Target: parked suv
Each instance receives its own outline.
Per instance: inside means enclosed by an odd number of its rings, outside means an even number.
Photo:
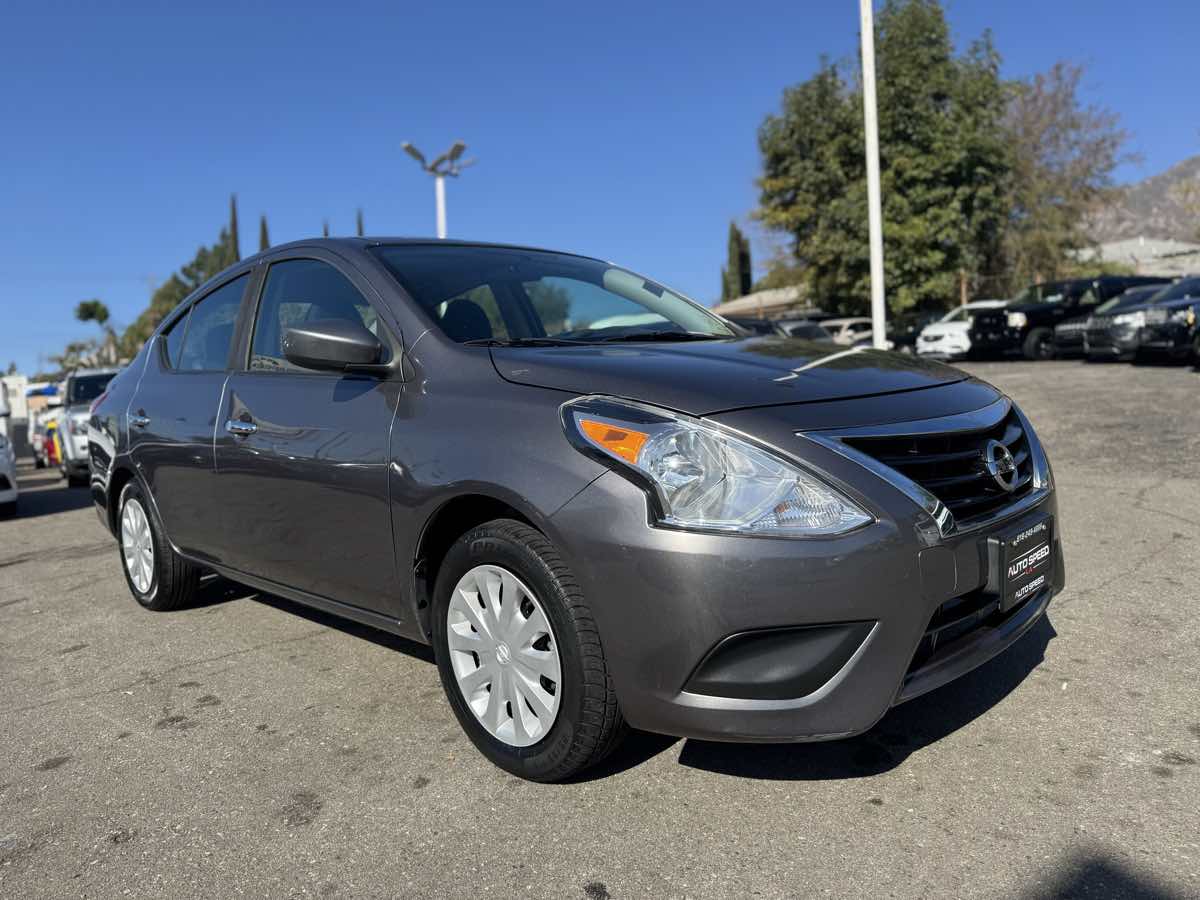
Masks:
[[[1117,316],[1148,301],[1165,288],[1161,285],[1152,285],[1132,288],[1102,303],[1086,316],[1077,317],[1057,325],[1054,331],[1055,355],[1060,358],[1081,355],[1093,361],[1106,356],[1104,349],[1097,352],[1090,349],[1089,334],[1095,335]]]
[[[1036,284],[1029,287],[1003,310],[982,311],[976,314],[969,334],[973,356],[994,355],[1019,352],[1030,360],[1054,358],[1054,327],[1061,322],[1088,316],[1099,305],[1132,287],[1166,283],[1171,279],[1149,276],[1102,276],[1098,277]]]
[[[60,430],[61,456],[59,463],[61,473],[72,487],[87,486],[89,467],[87,425],[90,405],[99,398],[118,370],[114,368],[78,369],[68,376],[63,386],[62,395],[64,404],[58,419]]]
[[[739,741],[809,741],[865,732],[891,707],[947,683],[1010,646],[1038,620],[1065,580],[1051,467],[1030,422],[1007,396],[959,370],[909,356],[734,332],[720,318],[651,279],[596,259],[517,247],[409,240],[327,239],[282,246],[239,263],[201,287],[167,318],[131,365],[112,382],[91,416],[92,490],[101,519],[117,538],[128,588],[143,607],[165,611],[192,601],[203,570],[432,645],[449,705],[477,748],[498,765],[527,779],[559,780],[604,757],[629,726],[676,735]]]
[[[1189,311],[1200,296],[1200,276],[1189,276],[1156,291],[1141,303],[1106,310],[1089,321],[1085,336],[1088,359],[1138,360],[1157,356],[1172,359],[1184,359],[1191,353],[1192,337],[1188,323]]]

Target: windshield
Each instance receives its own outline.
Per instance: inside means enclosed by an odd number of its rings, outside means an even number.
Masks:
[[[818,324],[800,324],[788,328],[789,335],[796,338],[808,340],[831,340],[832,338],[829,332],[825,328]]]
[[[1098,307],[1095,312],[1100,314],[1137,304],[1151,301],[1154,296],[1162,291],[1162,287],[1157,286],[1131,289],[1105,302]]]
[[[707,310],[658,284],[626,270],[595,260],[543,251],[478,246],[413,244],[379,246],[371,249],[404,288],[450,338],[461,343],[485,341],[558,343],[648,339],[653,340],[728,338],[736,335],[725,323]]]
[[[89,404],[102,394],[108,384],[114,376],[112,373],[75,376],[71,378],[66,401],[67,405]]]
[[[1086,285],[1067,281],[1036,284],[1028,287],[1016,298],[1016,304],[1035,303],[1058,303],[1083,293],[1082,287],[1086,289]]]
[[[1182,279],[1174,284],[1161,290],[1149,301],[1155,304],[1194,297],[1200,297],[1200,277]]]

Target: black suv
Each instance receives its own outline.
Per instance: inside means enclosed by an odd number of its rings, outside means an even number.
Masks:
[[[1028,359],[1049,359],[1055,356],[1054,329],[1059,323],[1088,316],[1102,303],[1133,287],[1166,283],[1171,279],[1152,276],[1102,276],[1098,277],[1034,284],[1003,308],[979,310],[975,315],[969,334],[972,356],[1000,355],[1019,350]]]

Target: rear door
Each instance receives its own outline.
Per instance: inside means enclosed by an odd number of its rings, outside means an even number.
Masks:
[[[307,370],[290,363],[284,356],[280,344],[287,327],[310,320],[346,318],[361,323],[377,335],[393,355],[400,352],[399,330],[387,325],[369,282],[337,256],[315,250],[272,260],[265,273],[247,353],[224,389],[216,437],[217,495],[227,523],[223,556],[229,566],[277,584],[396,617],[399,610],[388,488],[388,445],[391,426],[403,389],[401,381]]]
[[[219,513],[213,505],[214,469],[213,442],[218,407],[229,368],[234,334],[252,273],[244,272],[223,282],[190,306],[150,348],[146,367],[129,408],[130,453],[136,466],[146,482],[170,540],[187,555],[203,559],[212,558],[221,546]]]

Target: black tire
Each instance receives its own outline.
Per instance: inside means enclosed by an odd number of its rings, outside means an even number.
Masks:
[[[434,651],[446,696],[462,728],[480,752],[497,766],[517,776],[539,782],[561,781],[601,761],[617,746],[628,731],[620,711],[594,619],[578,585],[552,543],[538,531],[515,520],[499,519],[480,525],[458,539],[446,555],[436,580],[432,617]],[[469,570],[485,563],[509,569],[534,592],[552,626],[561,661],[562,683],[557,717],[544,738],[529,747],[514,747],[492,736],[476,718],[461,693],[453,671],[447,640],[447,613],[452,590]]]
[[[1053,338],[1053,330],[1048,327],[1042,326],[1031,329],[1023,342],[1023,355],[1029,360],[1047,360],[1054,359],[1055,353]]]
[[[0,504],[0,520],[14,518],[17,513],[17,508],[18,502],[14,500],[6,503]]]
[[[138,482],[135,478],[125,486],[118,501],[117,516],[118,545],[122,570],[129,588],[135,599],[144,608],[155,611],[172,611],[192,604],[198,589],[201,573],[199,568],[181,557],[171,548],[152,504],[148,502]],[[126,504],[135,499],[144,511],[148,521],[153,547],[153,561],[151,582],[145,591],[139,590],[132,579],[121,544],[121,523]]]
[[[87,475],[68,475],[67,479],[69,488],[77,488],[88,487],[90,483],[90,477]]]
[[[1200,329],[1198,329],[1191,348],[1191,361],[1194,369],[1200,370]]]
[[[43,469],[46,467],[46,463],[44,459],[39,456],[35,456],[34,464],[36,469]]]

